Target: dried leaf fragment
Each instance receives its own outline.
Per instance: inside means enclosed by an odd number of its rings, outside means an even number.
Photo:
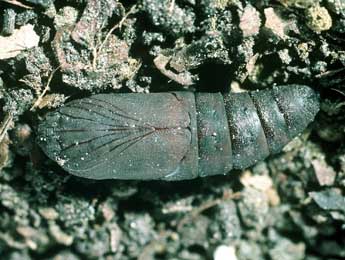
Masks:
[[[274,9],[270,7],[265,9],[264,12],[266,20],[264,27],[273,33],[272,34],[277,36],[279,38],[284,40],[288,38],[287,31],[291,30],[290,26],[291,26],[290,22],[288,21],[283,20],[279,15]]]
[[[24,50],[32,48],[38,46],[39,41],[40,39],[39,37],[33,29],[34,25],[28,24],[23,26],[19,29],[14,30],[14,32],[11,36],[7,37],[0,36],[0,60],[14,57],[21,53]]]
[[[188,86],[194,84],[192,75],[187,71],[177,74],[172,71],[167,69],[166,67],[168,64],[171,58],[160,54],[154,59],[154,63],[158,70],[164,75],[170,79],[184,86]]]

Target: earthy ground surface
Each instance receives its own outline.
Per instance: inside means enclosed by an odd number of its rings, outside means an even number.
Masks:
[[[100,0],[26,0],[0,0],[0,259],[7,259],[224,259],[255,260],[260,259],[285,260],[310,259],[345,259],[345,80],[345,2],[341,0],[149,0],[130,1]],[[308,84],[321,95],[321,110],[314,123],[279,154],[243,172],[233,172],[229,175],[175,183],[158,182],[108,181],[98,182],[74,177],[66,173],[54,162],[47,159],[35,143],[35,130],[47,111],[62,105],[68,98],[73,99],[101,92],[150,92],[180,90],[221,92],[269,88],[276,84]]]

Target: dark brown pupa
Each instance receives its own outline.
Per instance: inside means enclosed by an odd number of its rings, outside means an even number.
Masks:
[[[48,157],[54,160],[69,173],[82,177],[93,179],[181,180],[227,173],[232,169],[243,169],[250,166],[272,154],[279,152],[291,139],[303,131],[314,118],[319,109],[319,101],[317,95],[311,88],[301,85],[284,85],[265,90],[234,94],[206,93],[179,92],[142,94],[101,94],[78,100],[73,100],[55,111],[48,114],[38,129],[38,142]]]

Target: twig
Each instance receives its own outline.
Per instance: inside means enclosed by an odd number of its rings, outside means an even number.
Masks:
[[[92,63],[92,67],[94,71],[95,71],[97,67],[95,66],[97,66],[97,62],[98,52],[96,47],[95,46],[92,50],[93,59]]]
[[[171,0],[171,1],[169,9],[169,13],[172,14],[175,7],[175,0]]]
[[[128,16],[137,12],[136,5],[133,5],[130,9],[124,16],[120,21],[120,22],[114,25],[109,31],[106,36],[104,40],[99,47],[95,55],[96,58],[101,51],[108,40],[108,39],[113,32],[118,28],[122,29],[121,28],[123,24],[128,17]]]
[[[30,111],[32,111],[41,103],[43,98],[45,95],[50,89],[50,84],[53,77],[57,70],[58,71],[60,69],[61,65],[59,66],[55,69],[52,72],[49,77],[46,85],[43,91],[39,96],[33,105],[30,109]]]
[[[16,0],[0,0],[1,1],[11,4],[21,7],[28,9],[33,9],[33,7],[26,5]]]
[[[137,73],[141,67],[142,66],[142,62],[140,61],[139,61],[136,67],[133,71],[128,78],[129,79],[133,79],[136,74],[137,76]]]
[[[329,76],[332,76],[339,72],[343,71],[344,69],[345,71],[345,68],[341,68],[339,69],[326,71],[316,75],[315,77],[317,78],[321,78]]]
[[[345,96],[345,93],[343,91],[333,88],[329,88],[332,90],[342,95],[343,96]],[[338,105],[343,106],[344,104],[344,102],[340,103],[336,106],[338,107]]]
[[[204,211],[215,206],[220,204],[226,200],[232,199],[236,199],[240,197],[241,195],[240,191],[235,193],[225,193],[221,198],[213,200],[208,201],[204,203],[199,207],[193,210],[188,214],[182,218],[179,222],[177,226],[177,230],[179,230],[186,224],[191,221],[199,215]]]
[[[6,113],[5,118],[4,116],[4,121],[1,123],[0,128],[0,143],[2,142],[7,132],[10,128],[13,122],[13,117],[11,113]]]

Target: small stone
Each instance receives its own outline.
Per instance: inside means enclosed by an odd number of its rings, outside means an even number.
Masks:
[[[282,63],[287,64],[287,65],[290,64],[290,63],[292,60],[291,56],[289,54],[289,50],[287,49],[282,49],[284,50],[279,50],[278,53],[280,59]]]
[[[214,252],[213,257],[214,260],[236,260],[238,259],[235,253],[235,247],[231,246],[222,245],[218,246]]]
[[[67,234],[61,230],[59,226],[52,222],[49,226],[49,231],[50,233],[57,243],[67,246],[71,245],[73,242],[73,237]]]
[[[13,9],[5,9],[3,12],[3,18],[2,31],[2,35],[7,36],[11,35],[14,31],[15,27],[15,23],[16,13]]]
[[[75,8],[68,6],[66,6],[61,9],[58,12],[54,19],[54,23],[57,28],[61,28],[64,26],[70,26],[75,24],[77,20],[78,16],[78,12]]]
[[[270,259],[275,260],[300,260],[305,259],[305,254],[306,248],[305,244],[301,242],[299,243],[295,243],[285,238],[281,237],[278,236],[280,235],[273,235],[272,240],[273,246],[269,251],[269,255]],[[275,233],[274,231],[270,231],[271,233]]]
[[[115,214],[114,210],[113,209],[109,203],[105,202],[100,205],[100,209],[102,213],[104,219],[109,222],[110,221],[114,218]]]
[[[325,162],[326,161],[314,160],[313,159],[312,163],[315,173],[317,179],[320,185],[323,186],[327,185],[329,186],[334,184],[336,176],[336,173],[332,167],[328,166]]]
[[[239,26],[242,31],[244,37],[254,36],[258,34],[260,29],[261,23],[260,15],[258,11],[252,6],[251,5],[247,5],[244,10],[240,18],[240,22]]]
[[[345,199],[342,195],[340,189],[335,188],[331,188],[318,192],[309,192],[309,195],[315,202],[319,207],[325,210],[336,210],[345,212]]]
[[[278,193],[276,189],[272,188],[269,189],[265,191],[268,197],[268,199],[270,206],[274,207],[279,205],[281,201]]]
[[[277,191],[273,186],[273,182],[271,178],[267,175],[252,175],[252,174],[249,170],[245,171],[240,180],[242,184],[246,187],[250,188],[254,188],[259,191],[264,192],[267,197],[270,206],[276,206],[280,204],[280,199],[279,195]]]
[[[116,223],[112,223],[109,228],[110,236],[110,248],[111,252],[117,252],[119,248],[122,236],[122,232],[120,228]]]
[[[240,201],[238,203],[238,208],[243,222],[246,227],[255,228],[259,232],[265,227],[267,219],[269,212],[269,205],[268,196],[263,192],[251,187],[246,187],[241,191],[242,196]]]
[[[47,220],[54,220],[58,218],[58,212],[53,208],[40,208],[39,211],[40,215]]]
[[[266,20],[265,24],[265,28],[272,32],[275,35],[279,37],[277,38],[286,39],[287,37],[286,33],[285,35],[286,22],[280,17],[278,15],[273,8],[266,8],[264,11],[265,16]]]
[[[246,187],[252,187],[260,191],[265,191],[270,188],[271,188],[273,184],[272,180],[269,176],[265,175],[259,176],[261,175],[252,175],[250,171],[246,170],[248,171],[245,171],[240,180],[242,184]]]

